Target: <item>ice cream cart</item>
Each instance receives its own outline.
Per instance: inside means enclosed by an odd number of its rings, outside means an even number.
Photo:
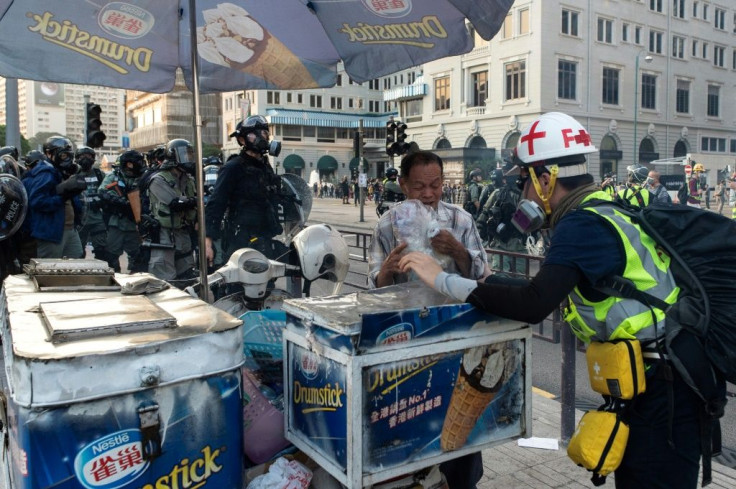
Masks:
[[[531,332],[528,325],[483,313],[468,304],[457,303],[416,281],[380,289],[329,297],[285,300],[287,323],[283,338],[286,437],[343,484],[352,489],[363,488],[516,438],[531,436]]]
[[[66,260],[58,262],[35,260],[28,275],[10,276],[4,283],[0,304],[6,387],[2,412],[6,417],[8,455],[5,468],[14,489],[91,489],[175,487],[240,487],[242,483],[242,431],[236,428],[242,421],[241,366],[243,362],[242,321],[176,289],[151,290],[149,284],[157,281],[148,274],[115,275],[97,260]],[[124,294],[120,291],[145,292],[149,294]]]

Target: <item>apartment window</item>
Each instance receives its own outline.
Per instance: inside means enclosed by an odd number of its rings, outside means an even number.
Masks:
[[[605,104],[615,105],[619,105],[619,85],[620,71],[619,69],[604,67],[603,70],[602,102]]]
[[[672,56],[677,58],[684,59],[684,50],[685,38],[678,36],[673,36],[672,41]]]
[[[314,138],[316,134],[315,129],[317,129],[313,126],[303,126],[303,137],[308,138]]]
[[[558,60],[558,98],[563,99],[572,100],[576,100],[576,73],[577,63],[563,60]]]
[[[736,50],[735,48],[732,52],[732,69],[735,70],[736,70]]]
[[[726,146],[726,138],[704,137],[701,140],[701,151],[720,152],[725,152]]]
[[[683,114],[688,114],[690,110],[689,109],[689,101],[690,85],[690,81],[686,80],[677,80],[676,97],[676,112]]]
[[[702,56],[700,56],[704,59],[707,59],[708,57],[708,47],[709,47],[708,43],[704,42],[703,41],[702,48]]]
[[[354,108],[354,100],[351,96],[351,98],[348,98],[348,108]]]
[[[481,71],[483,72],[472,73],[471,77],[472,79],[473,91],[471,104],[476,107],[485,105],[488,92],[488,71]]]
[[[336,86],[342,86],[342,75],[338,73],[336,81]]]
[[[317,127],[317,142],[335,142],[335,129],[332,127]]]
[[[662,49],[663,33],[656,31],[650,31],[649,40],[649,51],[658,54],[662,54]]]
[[[503,25],[503,37],[504,39],[508,39],[513,37],[513,33],[512,28],[513,22],[512,14],[510,13],[509,12],[505,18]]]
[[[335,109],[338,110],[342,109],[342,97],[331,97],[330,100],[330,105],[331,109]]]
[[[725,30],[725,10],[719,8],[715,8],[714,13],[714,22],[715,28],[721,30]]]
[[[449,75],[434,79],[435,99],[435,111],[446,110],[450,109],[450,80]]]
[[[282,136],[281,136],[284,141],[299,141],[302,139],[301,128],[300,126],[292,125],[283,125],[282,128]]]
[[[297,94],[297,103],[299,104],[303,104],[303,94],[299,93],[301,94]]]
[[[736,139],[731,139],[730,142],[730,152],[732,153],[736,153]]]
[[[506,86],[505,101],[523,98],[525,97],[525,74],[526,76],[525,62],[521,61],[506,64]]]
[[[653,11],[660,12],[661,14],[662,10],[662,0],[649,0],[649,9]]]
[[[697,19],[698,15],[699,1],[694,1],[692,7],[692,17]]]
[[[310,107],[319,108],[323,107],[322,106],[322,96],[320,95],[310,95]]]
[[[642,28],[639,26],[635,26],[634,33],[634,43],[638,45],[641,45],[641,36]]]
[[[529,22],[529,17],[530,13],[528,8],[519,10],[519,34],[521,35],[528,34],[530,29]]]
[[[708,20],[709,9],[709,5],[706,3],[707,4],[703,4],[702,12],[703,14],[702,16],[703,20]]]
[[[292,103],[292,93],[287,91],[286,98],[287,103]]]
[[[657,78],[655,75],[647,74],[643,74],[641,82],[641,107],[644,109],[656,109],[656,82]]]
[[[562,10],[561,25],[561,33],[568,35],[578,37],[578,23],[579,13],[571,10],[564,9]]]
[[[269,104],[273,104],[277,105],[280,104],[280,92],[267,91],[267,103]]]
[[[699,43],[697,40],[693,40],[691,45],[692,47],[691,52],[691,56],[694,58],[698,57],[699,53]]]
[[[708,85],[707,102],[707,115],[710,117],[719,117],[719,101],[720,87],[715,85]]]
[[[628,42],[629,40],[629,29],[630,25],[627,23],[623,23],[622,28],[622,34],[621,32],[622,38],[622,42]]]
[[[725,47],[719,46],[714,46],[713,53],[714,53],[713,57],[713,61],[714,65],[720,67],[724,67],[725,51]]]
[[[684,20],[685,14],[685,0],[673,0],[673,16],[679,18],[683,18]]]
[[[613,40],[612,35],[613,25],[613,21],[609,19],[602,18],[598,18],[597,27],[597,41],[605,43],[612,44]]]

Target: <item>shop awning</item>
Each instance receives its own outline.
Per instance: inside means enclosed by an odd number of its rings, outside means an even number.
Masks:
[[[305,163],[302,157],[296,154],[290,154],[284,159],[283,164],[284,169],[300,169],[305,168]]]
[[[284,109],[268,109],[266,113],[270,124],[281,125],[293,125],[323,127],[354,128],[357,129],[359,125],[359,119],[363,118],[363,123],[364,127],[377,128],[384,128],[390,117],[396,115],[395,113],[379,115],[355,114],[351,114],[311,111],[304,111]]]
[[[357,157],[353,157],[355,158],[352,158],[349,164],[349,168],[351,171],[360,169],[359,168],[359,158]],[[367,160],[363,157],[363,162],[364,170],[367,169],[368,164]]]
[[[335,170],[338,168],[338,164],[337,160],[333,157],[329,155],[324,155],[318,160],[317,165],[317,170]]]

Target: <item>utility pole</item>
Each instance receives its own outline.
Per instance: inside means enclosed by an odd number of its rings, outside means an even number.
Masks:
[[[364,170],[363,165],[364,152],[363,147],[363,138],[364,134],[363,129],[363,120],[361,117],[359,121],[358,137],[359,141],[358,148],[358,179],[360,191],[360,215],[359,222],[365,222],[364,215],[365,187],[365,179],[363,171]]]

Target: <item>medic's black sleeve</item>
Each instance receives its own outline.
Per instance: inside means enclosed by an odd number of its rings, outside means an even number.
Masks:
[[[558,307],[568,294],[581,279],[581,273],[575,268],[558,265],[543,265],[537,275],[530,281],[524,281],[522,285],[518,279],[508,279],[489,277],[488,283],[480,283],[478,287],[472,291],[467,300],[471,304],[490,313],[503,317],[532,324],[539,323]]]

